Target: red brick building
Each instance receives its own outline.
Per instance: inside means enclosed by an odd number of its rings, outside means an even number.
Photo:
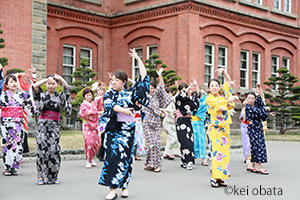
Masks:
[[[184,82],[188,82],[191,78],[195,78],[200,85],[205,85],[210,78],[216,77],[215,70],[220,67],[225,68],[236,83],[235,90],[243,93],[252,89],[256,83],[265,81],[271,76],[276,76],[276,70],[282,67],[287,67],[293,75],[300,77],[299,59],[300,35],[299,22],[300,2],[296,0],[100,0],[26,0],[16,4],[10,1],[0,0],[0,21],[7,47],[0,51],[0,57],[5,56],[9,58],[9,66],[5,69],[21,67],[26,68],[31,64],[37,68],[41,77],[55,73],[61,74],[70,81],[72,73],[79,64],[80,59],[85,57],[91,59],[91,68],[99,73],[98,79],[108,82],[107,73],[121,68],[131,76],[137,75],[136,65],[128,55],[129,49],[135,47],[144,60],[154,53],[158,53],[169,69],[175,69]],[[28,9],[19,9],[20,5]]]

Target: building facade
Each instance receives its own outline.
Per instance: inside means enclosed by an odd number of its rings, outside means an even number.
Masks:
[[[217,76],[215,72],[216,68],[225,68],[236,84],[233,91],[242,94],[253,89],[257,83],[265,82],[270,76],[276,76],[276,70],[282,67],[288,68],[293,75],[300,77],[299,58],[300,37],[299,21],[299,12],[300,2],[295,0],[101,0],[38,0],[10,1],[0,0],[0,18],[1,28],[5,33],[1,35],[6,41],[6,48],[0,50],[0,57],[9,57],[9,65],[5,68],[28,68],[30,64],[37,68],[39,77],[44,77],[49,74],[62,74],[68,81],[72,81],[72,74],[82,58],[90,58],[90,67],[99,74],[96,78],[108,83],[108,73],[121,69],[134,78],[138,73],[137,64],[128,56],[129,48],[135,48],[144,61],[153,53],[157,53],[169,69],[175,69],[178,75],[182,77],[184,82],[189,82],[190,78],[195,78],[201,86],[205,88],[208,80]],[[219,77],[222,82],[224,77]]]

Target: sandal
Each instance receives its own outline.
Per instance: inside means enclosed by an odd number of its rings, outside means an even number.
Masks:
[[[128,190],[123,190],[121,193],[121,197],[124,198],[128,198],[129,194]]]
[[[170,154],[171,155],[166,155],[168,156],[167,159],[170,160],[174,160],[176,158],[174,156]]]
[[[106,197],[106,200],[112,200],[116,199],[118,195],[116,193],[112,198],[108,198],[112,196],[108,196],[110,195],[109,193]]]
[[[255,171],[259,174],[268,175],[270,173],[266,170],[257,170]]]
[[[53,183],[58,184],[60,184],[60,182],[61,181],[57,180]]]
[[[204,160],[201,164],[201,165],[206,166],[208,166],[208,163],[205,161]]]
[[[39,178],[37,182],[37,185],[44,185],[44,183],[43,178]]]
[[[218,185],[224,187],[228,186],[227,185],[227,184],[224,180],[220,179],[222,180],[217,180]]]
[[[162,170],[161,169],[160,167],[157,168],[156,169],[155,167],[154,172],[158,173]]]
[[[6,170],[4,172],[3,170],[3,175],[6,176],[11,176],[11,172],[10,172]]]
[[[137,161],[141,161],[141,158],[137,156],[135,156],[135,160]]]
[[[212,179],[210,181],[211,187],[216,188],[219,186],[217,181]]]
[[[153,171],[155,169],[151,167],[142,166],[144,167],[144,171],[145,170]]]
[[[13,167],[10,172],[11,172],[11,175],[17,176],[18,174],[18,173]]]

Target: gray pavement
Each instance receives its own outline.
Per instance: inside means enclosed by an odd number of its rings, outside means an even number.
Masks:
[[[245,171],[246,166],[243,162],[243,155],[239,153],[235,153],[231,154],[231,161],[230,170],[231,176],[227,181],[229,187],[225,188],[211,188],[209,182],[210,178],[209,167],[200,166],[200,159],[196,160],[196,164],[191,171],[186,170],[179,167],[179,159],[177,158],[173,161],[163,160],[163,167],[161,173],[156,173],[143,170],[143,161],[138,161],[134,163],[133,175],[129,187],[130,195],[128,199],[135,200],[163,200],[167,199],[178,200],[189,199],[193,200],[218,198],[227,199],[263,199],[299,199],[299,186],[300,174],[299,170],[300,162],[299,156],[300,148],[300,143],[267,142],[268,158],[268,164],[263,165],[270,173],[268,176],[255,174]],[[0,200],[9,199],[32,200],[78,200],[104,199],[109,191],[106,187],[97,185],[103,162],[97,161],[98,166],[88,170],[84,168],[85,160],[73,160],[71,161],[62,161],[62,165],[59,177],[61,185],[46,185],[40,186],[36,185],[36,169],[34,163],[25,163],[20,171],[18,176],[10,177],[0,176]],[[119,197],[116,199],[121,199],[120,194],[118,190]]]

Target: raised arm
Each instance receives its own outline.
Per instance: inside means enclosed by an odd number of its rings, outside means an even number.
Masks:
[[[34,91],[35,93],[39,93],[40,91],[39,87],[47,82],[49,78],[44,79],[37,82],[34,84],[33,85]]]
[[[133,79],[129,78],[128,77],[128,82],[132,84],[133,85],[135,85],[135,81]]]
[[[59,75],[55,74],[54,77],[56,79],[60,81],[61,81],[62,85],[63,83],[64,88],[68,88],[69,86],[67,82]]]
[[[227,83],[229,88],[231,88],[233,82],[232,81],[230,77],[224,68],[220,68],[215,71],[218,73],[218,77],[223,71],[223,74]]]
[[[132,57],[136,59],[138,61],[139,67],[140,72],[142,80],[144,80],[144,79],[147,74],[146,68],[145,67],[141,59],[137,54],[135,48],[129,50],[132,52],[129,52],[130,57]]]
[[[194,85],[196,89],[197,94],[200,95],[200,90],[195,79],[193,77],[192,82]]]
[[[159,84],[162,85],[163,88],[165,86],[164,83],[162,76],[162,72],[165,70],[162,68],[161,68],[157,71],[156,71],[159,78]]]

